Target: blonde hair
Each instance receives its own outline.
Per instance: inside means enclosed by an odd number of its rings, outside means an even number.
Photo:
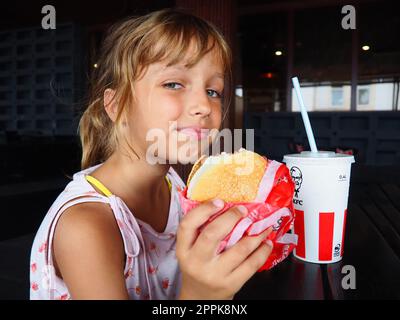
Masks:
[[[131,18],[113,25],[109,30],[103,42],[98,59],[98,66],[93,71],[90,85],[88,105],[79,122],[79,133],[82,146],[81,168],[84,169],[105,161],[114,152],[119,140],[119,129],[124,117],[135,100],[134,95],[133,84],[150,64],[168,59],[168,66],[173,65],[183,60],[190,46],[194,41],[196,50],[187,65],[189,68],[194,65],[205,55],[212,50],[216,49],[225,72],[225,88],[231,88],[232,75],[231,70],[231,53],[230,48],[217,28],[210,23],[198,17],[180,10],[172,9],[165,9],[142,16]],[[104,91],[109,88],[115,90],[114,98],[118,103],[118,109],[115,124],[109,117],[104,108]],[[231,100],[232,91],[223,93],[223,110],[225,115]],[[137,153],[130,147],[135,154]]]

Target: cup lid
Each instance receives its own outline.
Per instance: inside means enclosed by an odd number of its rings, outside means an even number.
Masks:
[[[332,151],[320,151],[316,152],[308,151],[302,151],[304,152],[294,154],[284,155],[283,162],[286,162],[286,160],[294,160],[294,159],[306,162],[314,163],[320,161],[324,158],[323,162],[328,161],[328,162],[340,160],[344,162],[345,163],[354,163],[355,161],[354,156],[345,154],[336,153]]]

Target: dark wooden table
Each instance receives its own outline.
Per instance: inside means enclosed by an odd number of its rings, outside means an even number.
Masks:
[[[268,271],[258,273],[249,280],[234,298],[239,299],[343,299],[347,300],[360,299],[400,299],[400,167],[384,168],[373,168],[355,167],[351,181],[344,251],[344,255],[342,261],[332,264],[320,264],[306,263],[297,259],[292,255],[274,268]],[[356,289],[346,289],[342,288],[342,279],[348,274],[342,268],[347,265],[355,267],[356,281]]]

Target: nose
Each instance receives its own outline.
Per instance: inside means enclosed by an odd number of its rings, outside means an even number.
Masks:
[[[190,94],[189,101],[189,112],[191,116],[195,116],[201,118],[209,116],[212,110],[212,106],[208,95],[206,91],[204,90],[198,90],[191,95]]]

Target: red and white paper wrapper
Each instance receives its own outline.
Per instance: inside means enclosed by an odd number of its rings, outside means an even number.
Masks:
[[[245,236],[254,236],[258,235],[273,225],[273,231],[265,240],[270,239],[274,245],[273,250],[267,260],[259,271],[270,269],[286,258],[296,246],[297,242],[297,235],[288,233],[294,218],[294,210],[292,201],[294,192],[294,184],[291,178],[287,167],[283,164],[276,161],[266,159],[268,162],[267,168],[261,181],[258,196],[263,195],[265,200],[254,202],[238,202],[232,203],[226,202],[224,207],[214,215],[200,228],[200,232],[204,227],[218,216],[233,206],[244,205],[248,210],[248,215],[240,220],[223,240],[218,249],[219,253],[229,248]],[[184,189],[179,191],[180,201],[184,214],[186,214],[201,203],[187,198],[187,186]]]

